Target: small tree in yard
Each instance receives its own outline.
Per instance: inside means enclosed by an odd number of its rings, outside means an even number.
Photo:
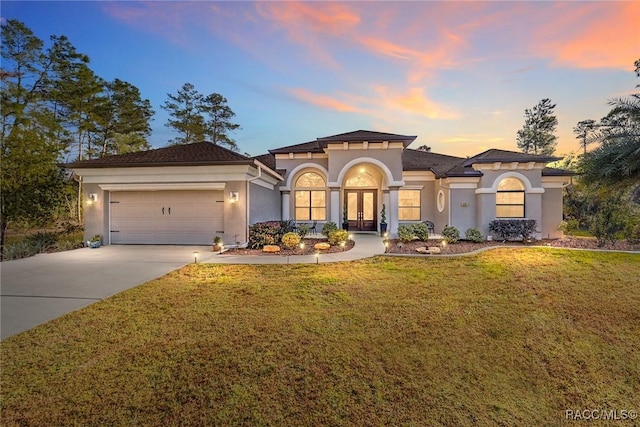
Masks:
[[[604,247],[608,241],[614,246],[616,241],[622,237],[628,223],[629,218],[625,211],[621,208],[622,204],[621,197],[606,198],[601,201],[597,208],[591,224],[590,231],[597,239],[599,247]]]

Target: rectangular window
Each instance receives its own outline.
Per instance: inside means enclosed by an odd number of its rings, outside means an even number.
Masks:
[[[503,191],[505,192],[498,191],[496,194],[496,218],[525,218],[525,191]]]
[[[398,194],[399,196],[398,218],[400,221],[419,220],[421,219],[421,190],[399,190]]]
[[[321,221],[326,220],[326,192],[323,190],[299,190],[295,192],[295,219],[298,221],[303,221],[316,220]]]

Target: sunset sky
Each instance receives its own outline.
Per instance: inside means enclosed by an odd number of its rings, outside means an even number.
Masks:
[[[138,87],[156,111],[150,143],[155,147],[163,147],[174,134],[165,126],[168,116],[160,105],[186,82],[193,83],[202,94],[219,93],[226,97],[241,129],[232,134],[242,151],[256,156],[272,148],[305,142],[320,137],[361,129],[419,136],[412,147],[427,144],[438,153],[466,156],[491,148],[517,150],[515,135],[524,122],[524,110],[549,97],[557,106],[559,144],[556,155],[580,149],[572,130],[578,120],[602,118],[609,110],[608,99],[630,95],[637,83],[633,64],[640,56],[640,2],[376,2],[372,1],[154,2],[20,2],[2,1],[1,19],[20,19],[44,41],[51,35],[66,35],[77,49],[91,58],[91,68],[105,80],[120,78]]]

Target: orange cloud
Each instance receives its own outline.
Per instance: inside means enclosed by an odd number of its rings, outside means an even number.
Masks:
[[[640,2],[606,2],[606,4],[598,3],[581,5],[585,10],[576,12],[575,24],[579,29],[574,34],[567,37],[557,34],[557,41],[549,42],[546,46],[554,55],[554,61],[562,65],[585,68],[613,67],[617,68],[630,69],[634,61],[640,57]],[[581,12],[590,17],[586,22],[581,19]]]
[[[403,94],[389,93],[388,87],[377,87],[377,91],[381,96],[383,102],[388,108],[393,109],[400,110],[414,114],[420,115],[432,119],[454,119],[459,118],[459,114],[424,95],[425,89],[421,87],[410,88],[408,92]]]
[[[339,37],[353,30],[360,22],[360,16],[344,4],[336,2],[315,2],[311,3],[296,1],[286,1],[284,2],[256,2],[255,7],[259,16],[275,27],[284,30],[292,41],[305,47],[312,58],[331,68],[340,68],[339,62],[334,59],[325,37],[329,36],[333,38]]]
[[[339,100],[334,97],[326,95],[316,94],[302,88],[292,88],[287,91],[296,98],[312,105],[341,112],[358,112],[360,109],[345,102]]]

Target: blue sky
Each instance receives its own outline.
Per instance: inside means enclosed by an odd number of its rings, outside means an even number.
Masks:
[[[242,152],[259,155],[271,148],[305,142],[316,138],[361,129],[419,136],[413,146],[430,145],[435,152],[461,156],[473,155],[489,148],[517,150],[515,134],[524,122],[524,111],[545,97],[557,104],[555,111],[559,121],[557,155],[579,150],[572,129],[579,120],[602,118],[609,110],[607,99],[629,95],[637,83],[632,64],[640,55],[640,2],[341,2],[337,1],[189,2],[60,2],[2,1],[1,19],[20,19],[43,41],[53,34],[67,36],[75,47],[90,57],[92,69],[105,80],[119,78],[136,85],[156,110],[150,141],[154,147],[164,146],[174,135],[165,125],[168,115],[161,107],[168,93],[174,93],[186,82],[193,83],[202,94],[219,93],[226,97],[242,128],[233,134]]]

